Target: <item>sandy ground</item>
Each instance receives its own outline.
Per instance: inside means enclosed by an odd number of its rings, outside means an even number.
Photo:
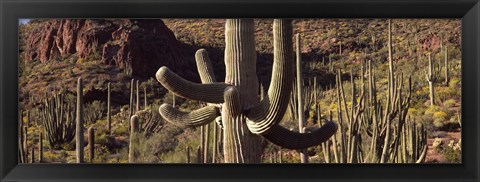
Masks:
[[[448,163],[445,159],[443,155],[443,154],[438,153],[433,147],[433,143],[435,140],[434,136],[433,138],[428,138],[427,141],[428,145],[428,149],[425,163]],[[461,140],[461,132],[459,129],[458,131],[450,132],[445,132],[445,136],[439,137],[437,137],[443,140],[444,145],[449,145],[447,144],[451,141],[449,140],[454,140],[456,144],[456,141],[457,143],[460,138]]]

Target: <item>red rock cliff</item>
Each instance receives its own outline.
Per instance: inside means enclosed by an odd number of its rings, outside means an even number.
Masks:
[[[43,21],[30,33],[26,36],[26,45],[25,54],[26,62],[33,61],[45,62],[68,55],[75,54],[80,58],[87,59],[92,59],[102,64],[115,65],[122,68],[131,68],[133,76],[146,78],[154,76],[159,67],[163,66],[167,66],[180,75],[190,80],[197,80],[194,63],[187,54],[187,47],[177,41],[172,31],[166,27],[162,20],[156,19],[146,19],[142,20],[126,19],[51,19],[53,20]]]

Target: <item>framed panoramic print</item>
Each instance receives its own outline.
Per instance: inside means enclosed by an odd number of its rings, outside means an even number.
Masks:
[[[6,1],[2,0],[0,6],[1,17],[0,106],[0,181],[211,181],[387,181],[479,181],[479,94],[478,65],[480,4],[475,0],[359,1],[232,1]]]

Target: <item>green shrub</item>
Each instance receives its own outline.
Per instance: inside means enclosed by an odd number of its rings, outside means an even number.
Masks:
[[[55,151],[53,150],[46,150],[45,152],[44,150],[43,158],[45,162],[50,163],[59,163],[57,162],[63,163],[67,162],[68,153],[64,150]]]
[[[446,113],[441,111],[438,111],[433,114],[433,121],[435,126],[440,128],[440,127],[444,126],[444,124],[448,121],[447,119],[447,115]]]
[[[88,123],[96,123],[96,121],[104,117],[104,115],[106,112],[106,106],[105,102],[101,102],[101,101],[96,100],[91,103],[87,104],[85,104],[84,114],[85,120]]]
[[[433,116],[434,113],[437,112],[441,111],[441,108],[438,106],[434,105],[430,105],[425,111],[425,115],[429,115]]]
[[[454,140],[451,140],[448,146],[446,147],[445,148],[443,152],[444,155],[446,160],[451,163],[460,163],[462,160],[462,153],[461,144],[461,140],[457,143],[455,145]]]
[[[449,107],[455,106],[453,105],[456,104],[456,100],[452,99],[449,99],[443,102],[443,106],[448,108]]]
[[[77,62],[76,63],[81,65],[82,63],[83,65],[85,63],[85,59],[81,58],[78,58]]]
[[[170,157],[168,161],[166,157],[165,159],[165,154],[170,152],[174,150],[178,144],[177,136],[182,133],[182,130],[179,128],[170,124],[166,124],[162,131],[163,132],[153,134],[148,138],[143,135],[139,135],[139,143],[134,144],[135,149],[138,151],[137,161],[141,163],[150,163],[175,162]],[[174,155],[178,155],[177,153]]]

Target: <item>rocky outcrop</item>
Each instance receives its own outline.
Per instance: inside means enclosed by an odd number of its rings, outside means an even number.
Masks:
[[[145,78],[153,77],[157,69],[162,66],[168,66],[168,67],[189,80],[198,80],[192,56],[188,56],[188,47],[177,41],[172,31],[159,19],[145,19],[141,20],[129,19],[54,19],[39,22],[35,29],[30,32],[26,37],[25,62],[34,61],[46,62],[51,60],[64,58],[75,54],[79,58],[90,61],[95,61],[102,64],[112,65],[130,70],[133,76]]]

